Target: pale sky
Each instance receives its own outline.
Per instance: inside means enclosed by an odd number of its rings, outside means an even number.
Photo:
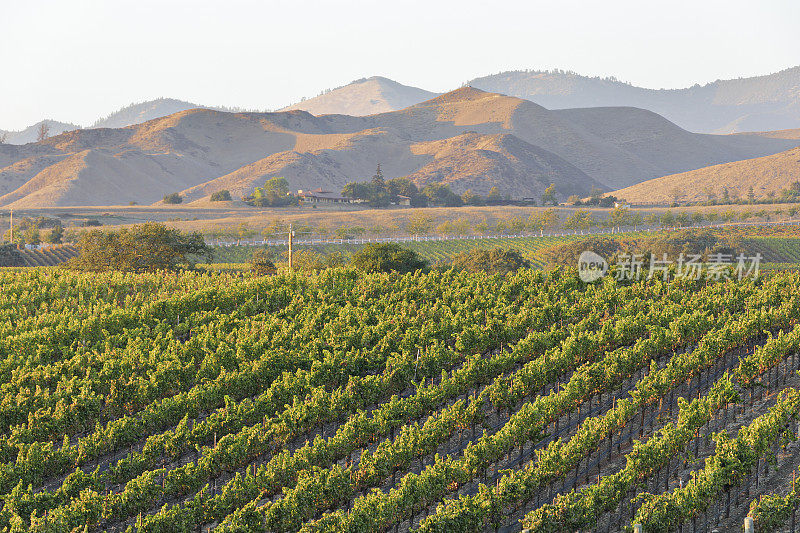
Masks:
[[[162,96],[208,105],[222,105],[256,109],[276,109],[362,77],[380,75],[439,93],[453,89],[469,79],[505,70],[562,68],[588,75],[613,76],[648,88],[675,88],[722,79],[765,74],[800,64],[800,3],[796,0],[545,1],[333,0],[227,0],[223,1],[141,0],[0,0],[0,129],[20,129],[45,118],[87,125],[123,106]]]

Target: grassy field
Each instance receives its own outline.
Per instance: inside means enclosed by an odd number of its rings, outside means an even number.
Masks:
[[[554,208],[505,206],[372,209],[350,206],[346,209],[315,209],[308,207],[276,208],[256,208],[230,202],[220,202],[220,206],[189,207],[173,206],[116,206],[30,209],[15,212],[15,221],[28,217],[42,216],[59,218],[72,237],[83,228],[79,226],[87,220],[97,220],[105,227],[115,227],[151,221],[162,222],[184,231],[199,231],[208,236],[261,236],[265,229],[288,224],[333,232],[340,228],[362,227],[370,235],[386,235],[407,234],[408,221],[421,218],[429,219],[434,234],[438,226],[445,222],[461,222],[467,224],[471,232],[480,233],[476,228],[482,223],[492,227],[499,222],[507,223],[516,219],[524,220],[545,210],[554,209],[562,222],[578,209],[588,209],[594,218],[602,221],[608,218],[611,208],[561,207]],[[789,219],[798,217],[790,214],[799,204],[694,206],[689,207],[632,209],[644,217],[654,214],[660,215],[667,211],[677,214],[681,212],[739,216],[743,213],[763,213],[756,218],[763,220]],[[0,226],[8,224],[8,212],[0,215]]]

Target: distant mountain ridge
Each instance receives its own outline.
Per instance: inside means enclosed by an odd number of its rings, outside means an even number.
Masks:
[[[698,85],[683,89],[645,89],[611,78],[593,78],[566,71],[510,71],[473,79],[468,84],[477,88],[527,99],[551,109],[590,107],[623,106],[638,107],[656,112],[681,127],[690,131],[705,133],[730,133],[748,131],[780,130],[800,127],[800,65],[773,74],[728,80],[719,80],[702,86]]]
[[[120,128],[145,122],[158,118],[189,109],[200,107],[196,104],[180,100],[169,98],[160,98],[153,100],[131,104],[122,108],[106,117],[98,119],[90,128]]]
[[[363,116],[399,110],[432,98],[439,94],[414,87],[408,86],[380,76],[375,76],[354,81],[346,85],[323,93],[316,97],[305,100],[281,109],[280,111],[299,110],[307,111],[315,115],[336,114],[345,114],[353,116]]]
[[[800,65],[773,74],[729,80],[719,80],[702,86],[698,84],[684,89],[659,90],[637,87],[613,78],[589,77],[566,71],[510,71],[473,79],[466,84],[482,90],[526,99],[550,109],[598,107],[636,107],[658,113],[688,131],[719,134],[781,130],[800,128]],[[384,77],[363,78],[286,107],[281,111],[304,110],[316,115],[335,114],[363,116],[399,110],[435,98],[438,93],[402,84]],[[91,128],[117,128],[138,124],[178,112],[200,107],[224,111],[243,111],[242,109],[199,105],[191,102],[169,98],[160,98],[129,105],[95,122]],[[38,123],[20,132],[6,132],[6,143],[21,144],[35,141]],[[77,125],[48,120],[53,135],[81,127]]]
[[[50,136],[57,135],[67,131],[75,130],[81,127],[74,124],[61,122],[47,119],[36,123],[22,130],[16,131],[12,131],[0,130],[0,137],[4,137],[5,142],[9,144],[13,144],[17,145],[35,142],[38,140],[39,130],[42,123],[45,123],[49,129],[48,134]]]
[[[539,197],[548,185],[554,182],[559,199],[574,194],[587,195],[594,186],[606,190],[619,189],[652,178],[716,164],[774,154],[800,145],[800,140],[751,135],[704,135],[687,132],[651,111],[626,107],[550,110],[527,100],[464,87],[404,109],[366,116],[330,115],[315,116],[303,110],[266,113],[231,113],[199,108],[188,109],[133,126],[70,131],[38,143],[20,146],[0,145],[0,206],[19,208],[59,206],[150,204],[158,202],[166,193],[181,192],[185,203],[204,202],[215,192],[226,188],[237,201],[274,176],[285,176],[292,189],[324,188],[337,191],[348,182],[369,179],[379,162],[386,178],[407,177],[420,185],[445,182],[458,194],[468,189],[485,194],[492,186],[513,197]]]
[[[85,129],[112,128],[121,128],[142,123],[194,108],[202,108],[223,111],[238,112],[243,110],[239,108],[229,108],[222,106],[203,106],[190,102],[169,98],[162,98],[131,104],[120,109],[103,118],[99,119],[93,124]],[[67,131],[82,129],[80,125],[49,120],[45,120],[37,123],[21,131],[8,131],[0,130],[0,135],[6,134],[5,143],[19,145],[37,141],[39,125],[45,121],[50,128],[49,136],[55,136]]]

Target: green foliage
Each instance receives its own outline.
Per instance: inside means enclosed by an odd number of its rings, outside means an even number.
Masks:
[[[229,190],[225,189],[213,193],[210,198],[210,201],[216,202],[217,201],[230,201],[232,198]]]
[[[356,268],[368,272],[387,272],[396,271],[402,273],[412,272],[425,268],[427,263],[414,252],[393,243],[369,244],[354,254],[351,263]]]
[[[203,256],[209,253],[202,236],[198,233],[184,234],[175,229],[170,229],[161,224],[150,222],[115,232],[92,231],[81,234],[78,243],[79,255],[68,262],[67,267],[92,271],[103,271],[114,270],[138,272],[171,269],[188,262],[192,256]]]
[[[551,183],[545,190],[542,196],[542,205],[545,206],[549,204],[554,206],[559,204],[556,198],[556,191],[555,184]]]
[[[577,230],[585,230],[598,225],[598,221],[594,217],[591,211],[587,210],[579,209],[570,214],[564,223],[565,228]]]
[[[250,264],[251,271],[256,275],[262,276],[267,275],[273,275],[277,273],[277,268],[271,259],[271,255],[266,249],[258,249],[253,254]]]
[[[46,234],[45,239],[48,243],[55,244],[62,244],[64,231],[62,226],[59,224],[55,226]]]
[[[451,189],[446,185],[438,183],[431,183],[422,188],[422,193],[427,199],[429,204],[437,206],[456,207],[463,205],[462,198],[451,191]]]
[[[486,204],[486,199],[481,196],[481,195],[474,193],[471,189],[467,189],[461,196],[462,201],[464,205],[481,206]]]
[[[706,257],[710,254],[723,254],[734,255],[741,251],[741,240],[731,237],[721,237],[711,231],[705,230],[683,230],[677,232],[662,234],[641,241],[638,245],[638,253],[655,254],[659,259],[665,254],[673,260],[677,260],[680,254],[688,255],[699,255]]]
[[[454,268],[474,272],[486,272],[492,274],[506,274],[514,272],[521,268],[529,268],[532,264],[520,254],[517,250],[496,248],[491,250],[478,250],[471,252],[460,253],[453,257],[452,264]]]
[[[427,203],[427,198],[421,194],[418,188],[411,180],[401,177],[385,180],[379,164],[376,173],[370,181],[360,182],[349,182],[342,190],[342,195],[355,200],[362,200],[366,202],[372,207],[380,208],[389,206],[391,204],[399,204],[402,200],[401,196],[409,199],[412,207],[424,207]]]
[[[282,207],[294,205],[298,205],[299,201],[298,197],[290,193],[288,181],[283,177],[273,177],[266,181],[264,187],[256,187],[252,195],[244,198],[243,200],[250,205],[261,207]]]
[[[177,192],[173,193],[167,194],[163,196],[163,202],[166,204],[179,204],[183,202],[183,197]]]
[[[560,266],[575,267],[578,263],[578,258],[583,251],[591,251],[599,255],[611,263],[616,255],[625,248],[623,244],[618,240],[607,237],[592,237],[590,238],[578,240],[557,245],[543,252],[547,262],[550,266]]]

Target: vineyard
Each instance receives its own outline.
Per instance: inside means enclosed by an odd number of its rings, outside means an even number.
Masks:
[[[77,255],[78,251],[76,247],[71,245],[53,245],[40,249],[19,249],[13,246],[5,245],[0,256],[0,266],[24,266],[28,267],[45,266],[52,266],[60,264]]]
[[[586,286],[568,271],[523,270],[507,276],[444,272],[368,275],[341,268],[316,274],[245,277],[223,273],[89,274],[57,269],[0,271],[2,401],[0,405],[0,530],[48,532],[297,531],[309,532],[622,531],[640,523],[646,532],[739,531],[745,515],[753,516],[758,531],[795,530],[800,493],[793,476],[800,465],[800,376],[800,273],[780,273],[739,282],[695,280],[619,282],[610,277]]]

